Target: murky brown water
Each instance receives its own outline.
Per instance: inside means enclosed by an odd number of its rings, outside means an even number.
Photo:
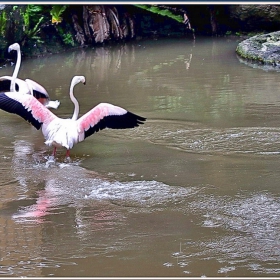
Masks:
[[[146,124],[136,129],[119,131],[109,130],[99,132],[72,149],[72,163],[64,162],[65,150],[60,150],[56,163],[48,161],[52,150],[44,145],[42,135],[17,116],[0,111],[0,222],[0,276],[7,276],[179,276],[280,276],[280,204],[279,193],[280,171],[280,104],[279,73],[250,67],[241,63],[235,55],[237,40],[197,38],[196,42],[185,40],[140,41],[119,46],[79,50],[45,58],[24,60],[20,73],[21,78],[32,78],[44,85],[53,99],[59,99],[62,106],[55,112],[62,117],[71,116],[73,108],[68,96],[70,81],[74,75],[86,75],[87,86],[78,85],[75,89],[83,113],[99,102],[109,102],[123,107],[148,118]],[[13,67],[0,68],[0,75],[12,74]]]

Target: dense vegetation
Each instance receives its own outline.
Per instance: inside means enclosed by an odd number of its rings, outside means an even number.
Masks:
[[[192,36],[194,39],[196,34],[203,34],[219,36],[240,34],[243,30],[248,32],[266,26],[272,29],[278,28],[280,20],[277,16],[279,12],[277,5],[269,5],[263,6],[253,5],[249,6],[250,11],[247,18],[240,14],[244,9],[244,5],[238,10],[238,5],[150,5],[146,4],[124,5],[54,5],[31,4],[27,5],[0,5],[0,57],[4,57],[8,45],[14,42],[20,42],[24,54],[35,55],[56,52],[70,48],[81,46],[101,44],[107,44],[113,41],[117,42],[134,39],[146,36],[150,37],[165,36]],[[264,14],[256,16],[256,9]],[[276,20],[273,24],[271,20],[273,13]]]
[[[108,5],[31,5],[16,5],[10,6],[6,5],[5,9],[0,10],[0,31],[2,39],[1,43],[1,47],[16,41],[20,43],[23,47],[36,44],[38,46],[42,45],[46,43],[52,45],[64,45],[64,47],[71,47],[95,43],[102,43],[113,40],[119,40],[135,38],[136,36],[140,36],[153,34],[157,28],[157,24],[153,24],[151,16],[153,14],[165,19],[165,25],[160,19],[158,22],[163,28],[170,29],[177,21],[177,27],[175,26],[174,30],[180,30],[181,33],[185,28],[183,11],[178,8],[163,7],[150,5],[118,5],[116,6]],[[161,30],[162,34],[168,30]]]

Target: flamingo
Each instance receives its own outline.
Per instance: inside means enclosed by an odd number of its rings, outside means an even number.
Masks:
[[[76,84],[81,83],[85,84],[85,76],[74,76],[71,82],[69,94],[70,98],[74,105],[74,111],[71,119],[65,119],[57,117],[54,113],[49,110],[31,95],[24,95],[13,92],[0,93],[0,109],[1,109],[7,112],[17,114],[30,123],[38,130],[41,128],[45,139],[45,144],[54,147],[53,152],[53,156],[55,157],[57,148],[62,147],[66,148],[66,158],[70,158],[70,149],[72,149],[74,145],[82,141],[94,133],[106,128],[119,129],[133,128],[143,124],[146,119],[128,111],[123,108],[107,103],[100,103],[78,119],[79,111],[79,105],[78,101],[74,96],[73,90]]]
[[[36,82],[30,79],[20,80],[22,79],[17,78],[21,63],[21,56],[20,45],[17,43],[13,43],[15,44],[10,45],[8,49],[9,54],[13,50],[17,51],[17,59],[15,68],[12,76],[4,76],[0,77],[0,92],[15,91],[24,94],[32,94],[36,98],[43,104],[48,108],[52,108],[57,109],[60,104],[59,100],[51,101],[48,93],[45,88]]]

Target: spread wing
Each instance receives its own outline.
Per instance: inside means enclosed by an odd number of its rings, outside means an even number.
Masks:
[[[56,116],[43,105],[35,98],[31,95],[27,94],[21,94],[14,92],[9,92],[3,93],[3,91],[0,95],[0,109],[10,113],[16,114],[18,115],[33,125],[36,129],[40,129],[43,123],[48,123],[56,117]]]
[[[122,129],[133,128],[138,126],[143,123],[146,119],[142,117],[128,111],[120,107],[107,103],[101,103],[95,107],[88,112],[77,120],[79,133],[79,141],[81,141],[94,133],[106,128],[117,129]]]

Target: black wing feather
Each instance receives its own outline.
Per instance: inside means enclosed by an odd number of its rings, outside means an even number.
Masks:
[[[97,124],[85,131],[85,138],[89,137],[89,136],[98,131],[106,128],[117,129],[122,129],[133,128],[138,126],[144,122],[147,119],[127,111],[127,113],[123,115],[113,115],[107,116],[100,120]]]
[[[0,81],[0,92],[6,92],[10,91],[11,80],[7,80],[9,79]],[[15,90],[18,91],[19,91],[19,87],[17,83],[15,85]]]
[[[0,81],[0,92],[9,92],[10,90],[11,80],[7,80],[9,79]],[[39,91],[35,89],[33,89],[33,96],[37,99],[41,98],[50,99],[43,93],[42,93]],[[19,86],[18,83],[15,83],[15,89],[18,93],[19,90]]]
[[[46,99],[48,99],[48,97],[45,97],[47,96],[39,91],[33,89],[33,96],[37,99],[41,98]]]
[[[43,123],[41,123],[33,117],[31,111],[29,111],[19,102],[15,100],[10,98],[4,93],[0,93],[0,109],[1,109],[9,113],[17,114],[28,122],[30,123],[38,130],[41,128],[42,124]]]

